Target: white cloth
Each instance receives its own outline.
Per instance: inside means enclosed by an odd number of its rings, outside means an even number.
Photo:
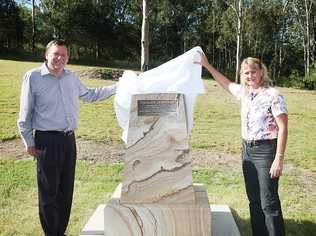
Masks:
[[[200,55],[197,51],[203,52],[200,47],[194,47],[194,48],[179,56],[155,68],[140,74],[137,76],[133,71],[125,71],[119,81],[114,102],[117,119],[119,124],[123,130],[122,139],[126,144],[127,138],[128,127],[131,99],[133,94],[159,93],[169,93],[167,92],[181,93],[185,95],[186,108],[187,112],[188,128],[189,132],[191,132],[193,125],[193,115],[195,99],[197,94],[204,93],[204,85],[201,76],[202,69],[200,64],[193,63],[200,60]]]

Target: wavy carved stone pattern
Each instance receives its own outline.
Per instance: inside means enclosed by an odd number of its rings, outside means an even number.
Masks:
[[[112,197],[112,200],[106,205],[104,219],[105,217],[105,222],[111,222],[108,227],[105,227],[105,235],[110,236],[117,236],[121,235],[128,236],[211,236],[211,225],[209,204],[206,191],[204,187],[200,185],[194,185],[194,190],[197,201],[196,204],[143,204],[124,204],[120,202],[120,190],[121,186],[119,185]]]
[[[184,100],[183,95],[175,94],[146,94],[133,96],[129,124],[127,148],[125,158],[125,163],[122,192],[121,201],[125,203],[194,203],[195,201],[192,179],[191,158],[188,149],[188,141],[187,124],[184,107]],[[175,101],[176,107],[175,112],[171,112],[162,116],[138,116],[137,101],[140,100]]]
[[[132,100],[124,167],[123,182],[116,189],[104,210],[104,235],[109,236],[211,236],[211,217],[207,193],[204,186],[193,184],[192,178],[191,157],[189,152],[187,124],[185,106],[184,95],[172,93],[166,94],[145,94],[133,96]]]

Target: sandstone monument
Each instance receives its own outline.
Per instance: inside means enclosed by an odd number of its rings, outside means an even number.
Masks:
[[[134,95],[132,99],[130,115],[124,167],[123,182],[117,188],[104,210],[104,235],[111,236],[117,236],[121,235],[128,236],[174,236],[211,235],[211,213],[207,195],[204,186],[199,184],[193,184],[191,162],[188,143],[189,136],[187,126],[184,95],[175,93],[158,93],[156,94],[148,94]]]

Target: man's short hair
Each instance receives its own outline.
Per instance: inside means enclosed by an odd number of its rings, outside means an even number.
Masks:
[[[67,46],[64,40],[59,39],[55,39],[53,40],[52,40],[47,44],[45,54],[47,54],[50,48],[55,45],[61,46],[65,46],[67,49]]]

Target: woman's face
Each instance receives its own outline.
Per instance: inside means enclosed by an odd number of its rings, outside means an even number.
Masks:
[[[262,78],[263,76],[263,72],[261,69],[253,67],[254,66],[250,67],[249,65],[244,65],[243,68],[241,76],[242,76],[245,82],[245,85],[250,87],[254,89],[256,89],[260,87]]]

